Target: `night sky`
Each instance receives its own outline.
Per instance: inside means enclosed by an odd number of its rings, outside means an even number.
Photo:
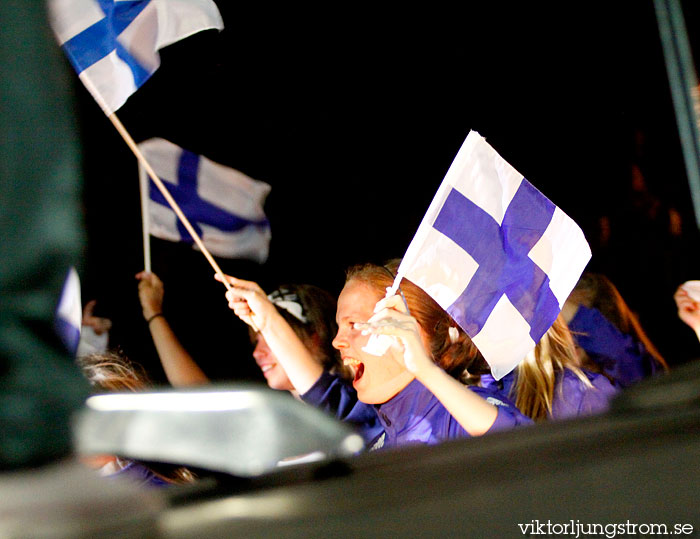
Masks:
[[[265,208],[272,225],[271,256],[263,267],[246,261],[217,259],[224,272],[259,281],[267,291],[284,282],[309,282],[338,294],[348,265],[402,256],[444,175],[470,129],[478,131],[510,164],[581,225],[594,252],[589,269],[606,273],[641,317],[644,327],[672,365],[700,355],[693,333],[677,319],[672,295],[678,283],[700,277],[697,235],[652,2],[582,3],[503,3],[488,7],[388,9],[354,2],[321,9],[241,5],[218,1],[226,29],[200,33],[161,51],[162,66],[117,114],[137,142],[158,136],[273,185]],[[83,300],[98,299],[98,313],[113,319],[111,344],[148,368],[156,382],[164,380],[140,312],[134,275],[143,268],[136,159],[76,78],[79,117],[84,143],[86,255],[82,270]],[[213,280],[213,271],[203,255],[184,245],[152,239],[153,270],[165,281],[165,314],[185,346],[213,379],[263,380],[251,358],[246,327],[227,309],[223,286]],[[641,169],[648,192],[632,196],[632,164]],[[669,234],[669,214],[681,217],[682,234]],[[601,219],[611,224],[607,245],[601,238]]]

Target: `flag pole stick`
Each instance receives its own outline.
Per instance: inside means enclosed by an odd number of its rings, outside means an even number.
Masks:
[[[138,166],[141,201],[142,223],[144,258],[144,270],[151,273],[150,232],[150,218],[148,210],[149,188],[148,179],[143,165],[139,162]]]
[[[135,142],[114,112],[110,112],[107,116],[144,168],[148,175],[162,194],[185,227],[212,267],[220,278],[227,290],[233,289],[218,264],[209,251],[204,245],[201,239],[191,224],[154,170],[145,158]],[[251,319],[249,323],[257,333],[259,330]]]
[[[194,240],[217,274],[221,276],[225,286],[230,290],[230,284],[223,278],[224,274],[211,254],[204,245],[201,239],[191,224],[156,173],[145,158],[140,150],[115,113],[110,113],[108,117],[144,168],[149,176],[183,224]]]

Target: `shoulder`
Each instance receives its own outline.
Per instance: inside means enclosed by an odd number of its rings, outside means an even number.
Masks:
[[[582,393],[593,390],[597,390],[605,392],[615,392],[617,391],[607,377],[602,374],[593,372],[587,369],[580,369],[583,374],[588,381],[587,383],[573,371],[567,368],[563,372],[558,378],[557,383],[564,391],[573,391],[577,390]]]
[[[494,432],[509,429],[518,426],[531,424],[532,420],[523,414],[503,391],[493,387],[482,387],[470,386],[468,388],[496,407],[498,413],[495,421],[488,432]]]
[[[608,407],[609,401],[618,391],[604,375],[581,369],[588,382],[587,383],[571,370],[566,369],[559,378],[555,391],[552,414],[555,419],[573,416],[604,412]]]
[[[498,386],[494,384],[495,385],[489,385],[485,387],[473,386],[466,386],[471,390],[495,406],[514,407],[515,405]]]

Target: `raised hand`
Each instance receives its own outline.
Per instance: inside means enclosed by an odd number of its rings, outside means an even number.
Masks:
[[[135,276],[139,281],[138,290],[139,298],[142,308],[144,319],[148,320],[156,314],[162,313],[164,290],[163,284],[159,277],[153,273],[145,271],[141,271]]]
[[[270,315],[276,313],[276,309],[263,290],[257,283],[225,275],[226,280],[232,287],[225,294],[230,309],[242,320],[253,327],[257,331],[262,331],[266,326]],[[221,282],[221,277],[216,273],[215,279]]]
[[[700,305],[690,297],[687,291],[681,285],[675,292],[674,297],[678,310],[678,315],[680,319],[694,330],[696,334],[700,334]]]
[[[112,324],[111,320],[107,318],[95,316],[93,313],[97,300],[91,300],[84,307],[82,315],[82,325],[91,327],[96,335],[101,335],[106,332],[111,328]]]
[[[390,356],[401,364],[411,373],[418,375],[427,369],[435,366],[424,346],[421,334],[421,329],[416,319],[409,314],[401,296],[397,295],[381,299],[375,306],[375,314],[365,323],[356,323],[355,328],[361,330],[366,334],[371,334],[387,335],[395,337],[396,343],[391,350]]]

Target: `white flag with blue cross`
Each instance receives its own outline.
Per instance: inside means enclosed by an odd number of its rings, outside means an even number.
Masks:
[[[48,0],[50,22],[57,39],[83,83],[108,116],[121,107],[126,101],[160,66],[159,50],[200,31],[211,29],[223,30],[223,22],[216,4],[211,0]]]
[[[182,148],[164,139],[153,138],[139,144],[139,148],[193,227],[205,246],[213,255],[229,258],[249,259],[262,264],[268,259],[271,234],[270,223],[264,211],[264,203],[272,187],[264,181],[256,180],[237,170],[214,162],[206,157]],[[148,197],[148,216],[150,234],[164,240],[195,243],[160,191],[141,168],[141,182],[149,182]]]
[[[67,273],[59,300],[56,309],[54,320],[54,327],[57,334],[67,350],[71,355],[75,356],[80,342],[82,323],[82,313],[81,286],[79,276],[75,268],[71,267]]]
[[[423,289],[445,309],[472,339],[490,366],[494,377],[499,379],[512,370],[535,346],[557,317],[564,303],[591,257],[591,251],[580,227],[511,166],[477,133],[472,130],[467,137],[447,173],[403,258],[398,274],[409,279]]]

